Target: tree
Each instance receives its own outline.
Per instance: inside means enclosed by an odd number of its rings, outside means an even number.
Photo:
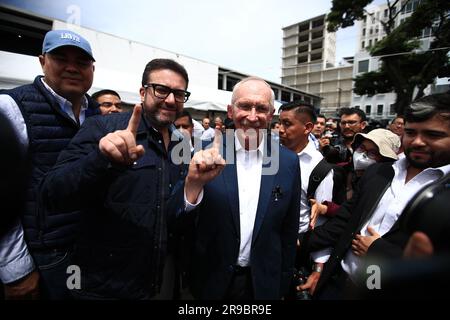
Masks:
[[[356,77],[354,92],[360,95],[366,94],[370,96],[378,93],[395,92],[397,96],[395,104],[396,113],[402,114],[411,101],[424,95],[425,88],[434,81],[437,76],[442,77],[450,76],[450,62],[448,56],[450,49],[450,0],[423,0],[419,2],[411,0],[385,0],[388,7],[388,19],[380,21],[387,36],[370,48],[370,55],[379,57],[381,64],[379,70],[366,73]],[[357,21],[373,15],[364,8],[374,0],[333,0],[331,11],[327,18],[329,31],[333,31],[353,25]],[[428,50],[423,52],[419,50],[420,44],[418,40],[424,29],[430,30],[433,39]],[[412,15],[395,28],[395,21],[400,13],[408,4],[417,6]]]

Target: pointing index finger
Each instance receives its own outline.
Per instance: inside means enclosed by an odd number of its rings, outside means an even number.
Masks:
[[[214,129],[215,133],[213,144],[213,148],[219,151],[222,145],[222,134],[220,130],[216,129]]]
[[[142,110],[142,106],[140,105],[136,105],[133,110],[133,111],[132,115],[130,119],[126,130],[127,130],[132,132],[135,137],[139,126]]]

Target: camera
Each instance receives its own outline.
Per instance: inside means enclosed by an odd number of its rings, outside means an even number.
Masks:
[[[308,276],[309,274],[306,270],[305,268],[300,268],[295,270],[294,275],[294,280],[295,288],[297,288],[297,286],[304,285],[307,281]],[[296,290],[295,295],[295,300],[312,300],[312,297],[308,290]]]

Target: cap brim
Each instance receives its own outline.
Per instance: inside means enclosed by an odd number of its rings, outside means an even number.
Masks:
[[[96,61],[92,55],[87,51],[83,48],[82,47],[71,44],[57,44],[59,45],[55,45],[47,49],[43,54],[46,53],[50,53],[54,50],[63,47],[73,47],[78,49],[84,53],[94,62]]]

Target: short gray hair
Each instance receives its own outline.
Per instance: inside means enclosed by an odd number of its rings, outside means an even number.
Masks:
[[[248,77],[241,80],[233,87],[233,91],[232,96],[231,103],[234,104],[236,100],[236,92],[239,87],[244,83],[250,81],[258,81],[264,83],[269,88],[271,93],[271,97],[269,102],[271,107],[274,108],[274,104],[275,96],[274,92],[270,85],[263,79],[258,77],[250,76],[252,77]]]

